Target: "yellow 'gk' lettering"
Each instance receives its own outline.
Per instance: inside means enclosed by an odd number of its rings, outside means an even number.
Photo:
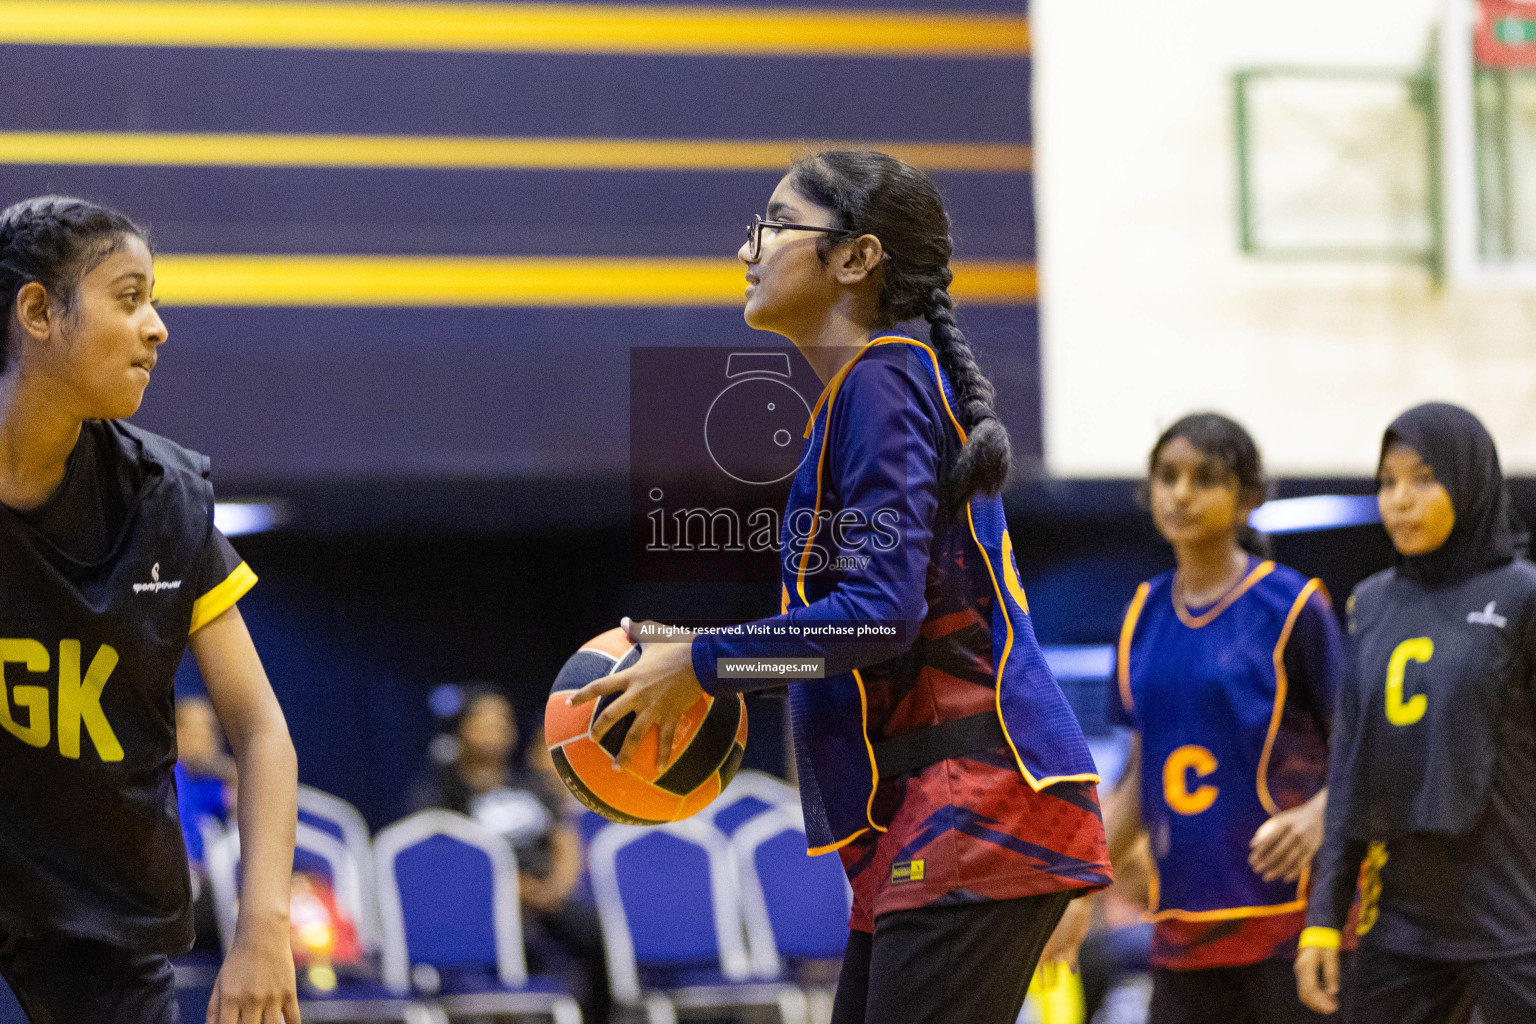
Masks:
[[[0,693],[0,727],[30,745],[39,748],[46,746],[50,739],[49,704],[49,692],[45,687],[34,685],[16,685],[9,688],[9,694]],[[6,663],[24,664],[28,673],[44,673],[50,668],[50,655],[40,642],[27,639],[0,639],[0,689],[5,688],[4,671]],[[28,710],[28,725],[23,729],[13,718],[10,705],[12,699],[20,706]]]
[[[1427,695],[1420,693],[1407,700],[1403,699],[1406,668],[1409,662],[1427,663],[1432,657],[1434,652],[1433,640],[1427,637],[1407,639],[1397,646],[1390,657],[1386,682],[1385,714],[1389,722],[1395,726],[1409,726],[1421,720],[1427,709]]]
[[[103,762],[121,761],[125,754],[101,707],[99,698],[120,657],[110,645],[101,644],[82,678],[80,640],[64,640],[60,643],[58,671],[58,742],[61,755],[73,759],[80,758],[80,735],[82,723]],[[40,642],[28,639],[0,639],[0,727],[33,747],[46,747],[50,740],[49,689],[36,685],[9,685],[3,674],[7,664],[23,664],[29,673],[47,672],[51,664],[50,654]],[[22,727],[14,720],[10,706],[12,701],[29,711],[27,726]]]
[[[1163,774],[1165,799],[1169,807],[1180,814],[1190,816],[1202,813],[1212,806],[1219,794],[1219,786],[1202,785],[1192,791],[1188,787],[1187,774],[1192,771],[1200,779],[1211,775],[1218,768],[1218,762],[1212,752],[1200,745],[1185,745],[1173,751],[1164,763]]]
[[[111,646],[103,644],[95,654],[82,680],[80,672],[81,648],[79,640],[63,640],[60,645],[58,715],[58,739],[60,751],[67,758],[78,759],[80,755],[80,732],[82,722],[102,761],[121,761],[124,753],[100,706],[100,698],[109,676],[119,661],[119,656]]]

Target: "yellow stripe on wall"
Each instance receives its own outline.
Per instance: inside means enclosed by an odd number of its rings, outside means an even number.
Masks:
[[[648,139],[196,133],[66,132],[0,132],[0,164],[374,168],[652,170],[779,170],[798,154],[833,148],[876,149],[935,171],[1022,172],[1032,168],[1032,147],[1022,144],[837,141]]]
[[[156,292],[167,305],[193,306],[738,306],[744,301],[744,266],[735,260],[710,258],[674,259],[555,257],[281,256],[162,254],[156,257]],[[1017,305],[1035,302],[1037,277],[1031,262],[957,262],[952,290],[957,300],[983,304]]]
[[[225,2],[97,0],[7,0],[0,2],[0,43],[88,45],[439,51],[678,54],[810,56],[841,55],[1017,58],[1028,54],[1029,40],[1026,18],[989,15],[734,7],[536,3],[373,3]]]

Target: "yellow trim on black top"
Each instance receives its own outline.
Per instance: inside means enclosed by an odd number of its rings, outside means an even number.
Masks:
[[[225,579],[194,601],[189,634],[196,632],[230,609],[254,586],[259,578],[243,560]]]
[[[1304,586],[1289,611],[1272,655],[1276,681],[1274,703],[1270,722],[1262,749],[1257,772],[1257,792],[1261,803],[1270,815],[1279,814],[1280,810],[1271,796],[1267,783],[1268,764],[1279,729],[1288,693],[1288,677],[1284,665],[1284,653],[1296,621],[1310,596],[1323,587],[1322,581],[1314,578]]]
[[[1171,601],[1177,616],[1184,625],[1192,629],[1198,629],[1208,624],[1215,619],[1260,580],[1272,572],[1277,567],[1273,561],[1264,561],[1254,568],[1242,581],[1219,600],[1215,606],[1198,616],[1192,616],[1178,595],[1176,579],[1170,589]]]
[[[1319,948],[1337,950],[1341,947],[1341,930],[1320,926],[1309,926],[1302,931],[1298,940],[1298,946],[1302,948]]]
[[[1133,713],[1134,707],[1130,682],[1130,655],[1134,631],[1150,591],[1150,582],[1144,582],[1139,585],[1125,616],[1122,624],[1117,651],[1117,678],[1123,707],[1128,714]]]

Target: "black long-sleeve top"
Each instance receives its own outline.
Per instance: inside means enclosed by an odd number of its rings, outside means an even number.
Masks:
[[[1349,602],[1352,674],[1339,696],[1329,775],[1330,798],[1308,914],[1308,927],[1342,929],[1363,863],[1361,941],[1406,954],[1443,959],[1477,959],[1536,950],[1536,647],[1536,568],[1521,558],[1458,583],[1430,589],[1389,570],[1362,582]]]

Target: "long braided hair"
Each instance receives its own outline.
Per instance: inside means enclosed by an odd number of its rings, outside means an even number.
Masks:
[[[837,225],[851,234],[871,234],[880,239],[885,255],[880,267],[879,314],[884,325],[921,319],[928,323],[931,344],[954,391],[957,404],[956,415],[968,435],[948,481],[950,499],[959,505],[978,493],[995,494],[1003,488],[1012,458],[1008,434],[993,408],[995,389],[978,367],[972,349],[957,324],[949,288],[953,277],[949,264],[953,249],[949,221],[934,183],[925,173],[898,159],[873,151],[823,151],[796,161],[791,170],[791,184],[799,194],[836,215]],[[825,259],[840,236],[823,238],[820,251]]]
[[[0,373],[8,368],[12,351],[11,338],[17,292],[28,283],[39,282],[64,314],[68,312],[80,279],[121,247],[129,234],[147,241],[147,233],[124,214],[85,200],[67,196],[47,195],[24,200],[0,211],[0,300],[5,326],[0,332]]]

